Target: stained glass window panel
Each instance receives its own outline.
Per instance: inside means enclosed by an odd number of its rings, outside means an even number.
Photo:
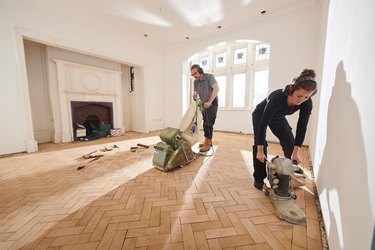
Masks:
[[[200,60],[200,65],[203,70],[206,71],[209,69],[209,57],[207,56],[203,57],[201,57]]]
[[[246,63],[246,60],[247,48],[238,48],[240,49],[235,49],[234,52],[234,64],[239,64]]]
[[[257,44],[255,48],[255,60],[257,61],[269,59],[270,53],[270,45],[266,44]]]
[[[216,67],[225,67],[226,65],[226,53],[224,52],[220,52],[222,53],[216,53]]]

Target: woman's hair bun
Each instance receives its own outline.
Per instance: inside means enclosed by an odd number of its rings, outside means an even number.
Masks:
[[[299,77],[302,77],[307,76],[315,78],[316,74],[314,70],[312,69],[305,69],[300,73]]]

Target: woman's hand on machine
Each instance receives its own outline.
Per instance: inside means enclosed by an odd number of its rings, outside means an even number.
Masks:
[[[303,161],[300,159],[299,155],[292,155],[291,159],[293,163],[297,163],[295,164],[297,165]]]
[[[260,162],[264,163],[266,159],[265,155],[263,154],[265,153],[260,153],[258,152],[256,157]]]
[[[302,161],[299,155],[299,153],[300,147],[296,146],[294,146],[294,149],[291,156],[291,161],[293,162],[297,162],[297,164],[301,163]]]
[[[264,163],[266,159],[266,157],[264,153],[264,149],[262,145],[257,145],[257,153],[256,157],[260,162]]]

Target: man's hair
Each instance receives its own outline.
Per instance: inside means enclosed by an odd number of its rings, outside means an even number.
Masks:
[[[200,74],[203,74],[204,72],[202,68],[199,66],[201,65],[195,64],[190,67],[190,71],[194,69],[197,69]]]

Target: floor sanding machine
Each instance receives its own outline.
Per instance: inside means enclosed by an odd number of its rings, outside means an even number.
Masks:
[[[160,135],[161,142],[158,142],[154,147],[153,166],[163,171],[169,171],[178,167],[183,167],[195,159],[195,155],[191,147],[198,142],[199,138],[198,132],[202,119],[202,113],[203,107],[200,100],[198,99],[191,103],[187,111],[182,119],[178,128],[169,127],[162,131]]]
[[[267,180],[264,185],[263,190],[268,197],[269,195],[275,208],[278,217],[291,223],[295,224],[306,223],[306,215],[298,206],[294,201],[297,197],[292,188],[303,186],[306,184],[306,177],[303,173],[303,170],[298,166],[296,162],[293,162],[289,159],[285,158],[281,158],[277,156],[270,161],[267,161],[266,165],[267,175]]]

